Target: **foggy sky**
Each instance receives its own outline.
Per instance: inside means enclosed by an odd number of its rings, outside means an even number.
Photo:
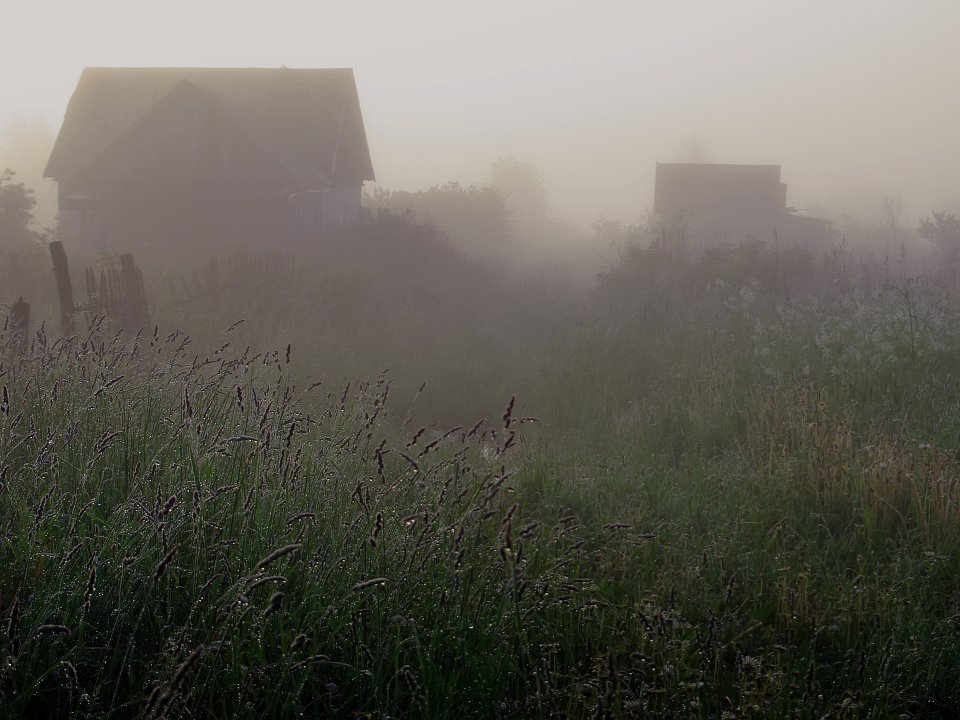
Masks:
[[[147,4],[124,1],[3,3],[4,42],[0,45],[0,128],[16,116],[41,117],[56,128],[83,66],[177,66],[352,67],[355,71],[378,183],[393,189],[416,189],[450,180],[483,181],[493,160],[511,154],[540,166],[555,216],[587,223],[600,217],[635,220],[652,205],[654,163],[676,160],[683,137],[696,133],[706,142],[711,161],[782,164],[790,204],[802,208],[814,202],[868,214],[881,195],[901,195],[913,221],[935,209],[960,210],[960,4],[957,0],[775,0],[568,2],[563,0],[355,2],[186,2],[179,0]]]

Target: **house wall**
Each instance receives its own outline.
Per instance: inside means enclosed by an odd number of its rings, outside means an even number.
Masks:
[[[748,166],[713,164],[658,164],[656,168],[655,201],[655,210],[663,216],[671,216],[681,210],[692,215],[706,215],[732,213],[763,215],[786,212],[786,186],[780,182],[780,166]]]
[[[344,224],[355,222],[358,218],[362,197],[362,186],[358,184],[338,187],[323,191],[310,191],[290,196],[284,201],[282,213],[283,237],[285,242],[294,242],[309,241],[321,238],[329,228]]]
[[[293,180],[289,171],[249,133],[230,118],[198,88],[184,84],[159,101],[151,110],[79,172],[73,181],[83,187],[110,185],[115,192],[124,193],[132,186],[137,193],[150,188],[152,192],[173,194],[185,187],[204,193],[226,185],[242,191],[245,186],[256,193],[268,188],[280,188]]]
[[[87,257],[93,256],[99,248],[102,236],[99,231],[99,210],[95,209],[88,210],[78,209],[61,209],[58,216],[58,237],[64,244],[65,250],[72,256],[79,253]]]
[[[185,260],[191,262],[239,245],[271,250],[321,236],[331,227],[356,220],[360,209],[362,179],[374,179],[354,81],[350,70],[222,69],[173,68],[149,69],[102,68],[85,70],[72,100],[46,172],[60,182],[60,233],[69,254],[92,260],[103,254],[134,252],[140,260],[154,257],[173,264]]]
[[[341,186],[323,194],[323,223],[324,227],[356,222],[362,204],[362,186],[358,184]]]
[[[70,258],[89,264],[103,256],[132,252],[142,264],[160,267],[183,267],[237,248],[250,248],[262,250],[279,249],[283,239],[280,217],[281,202],[272,196],[233,196],[223,193],[196,193],[176,196],[160,194],[124,195],[121,199],[68,201],[61,212],[60,237]]]
[[[688,248],[706,248],[724,244],[736,244],[750,237],[766,242],[776,238],[780,242],[823,243],[829,235],[829,223],[817,219],[793,215],[787,207],[787,185],[780,182],[780,167],[775,165],[748,165],[661,163],[656,166],[655,209],[664,225],[678,237],[689,238]]]
[[[361,201],[361,184],[291,194],[287,189],[294,179],[272,156],[257,145],[199,91],[185,87],[162,100],[152,112],[103,153],[60,192],[61,237],[68,252],[82,262],[93,262],[105,254],[132,252],[145,263],[166,266],[183,265],[239,247],[260,250],[293,251],[293,244],[321,237],[327,228],[357,219]]]
[[[134,194],[129,191],[108,199],[61,199],[60,236],[70,257],[89,264],[104,256],[132,252],[145,263],[174,266],[239,248],[262,250],[293,251],[298,243],[318,240],[332,227],[356,221],[361,207],[362,189],[359,184],[323,191],[300,193],[281,200],[269,194],[233,193],[228,189],[215,191],[207,187],[184,188],[182,193],[161,192],[155,189]]]

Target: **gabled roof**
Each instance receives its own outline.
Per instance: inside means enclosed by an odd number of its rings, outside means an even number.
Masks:
[[[86,68],[68,105],[64,121],[44,174],[61,182],[76,179],[88,166],[120,140],[168,96],[190,90],[200,94],[243,129],[252,141],[268,152],[298,180],[311,183],[323,180],[351,183],[374,179],[353,73],[351,69]]]

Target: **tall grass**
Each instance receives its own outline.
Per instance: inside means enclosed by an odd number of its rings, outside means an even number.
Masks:
[[[533,697],[546,709],[566,702],[579,674],[590,675],[605,633],[592,634],[590,565],[581,534],[571,518],[551,523],[524,518],[508,465],[520,420],[507,413],[496,423],[402,437],[382,428],[390,386],[385,379],[354,387],[299,391],[288,383],[283,352],[230,356],[226,346],[209,355],[193,354],[189,339],[178,332],[126,338],[96,327],[83,336],[49,342],[40,334],[28,356],[5,356],[1,429],[3,572],[0,589],[5,618],[2,708],[12,716],[176,716],[201,710],[219,716],[375,713],[416,717],[484,716],[494,714],[526,714]],[[549,663],[557,677],[545,678],[532,671]]]
[[[769,255],[755,248],[708,261],[634,254],[581,305],[518,302],[534,289],[495,285],[497,300],[483,306],[484,285],[461,260],[433,258],[448,285],[413,311],[394,301],[435,276],[389,285],[389,268],[353,275],[347,259],[291,288],[246,288],[248,321],[223,332],[235,317],[165,310],[157,314],[199,323],[203,341],[153,328],[132,338],[97,321],[80,336],[53,340],[41,329],[23,354],[0,337],[0,568],[0,714],[16,717],[757,717],[953,717],[960,707],[960,616],[956,374],[960,335],[956,303],[931,283],[859,293],[798,262],[797,281],[787,295]],[[414,413],[408,405],[423,379],[458,392]],[[364,355],[369,382],[341,377],[351,353]],[[484,332],[457,327],[484,307]],[[400,358],[400,382],[375,373]],[[240,307],[224,296],[224,315]]]

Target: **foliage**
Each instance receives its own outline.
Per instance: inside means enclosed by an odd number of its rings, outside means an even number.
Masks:
[[[564,706],[572,700],[577,678],[597,675],[608,639],[595,613],[593,563],[574,518],[534,521],[519,507],[508,467],[523,423],[510,405],[496,422],[400,436],[380,424],[387,413],[388,381],[299,393],[289,383],[284,352],[230,356],[225,345],[207,357],[193,354],[189,339],[177,332],[129,338],[101,334],[97,324],[85,336],[49,343],[39,334],[31,355],[12,360],[5,378],[0,433],[4,473],[0,528],[5,538],[0,596],[7,619],[0,676],[0,711],[10,716],[156,717],[204,712],[220,717],[297,717],[304,713],[347,717],[365,713],[409,717],[523,716]]]
[[[15,182],[15,174],[8,170],[0,174],[0,306],[11,304],[20,296],[33,305],[35,316],[48,311],[55,301],[54,292],[50,278],[49,263],[41,235],[30,229],[35,203],[33,191],[23,183]]]
[[[44,178],[45,167],[52,151],[56,137],[56,131],[45,122],[35,118],[31,119],[15,115],[4,127],[0,128],[0,168],[8,167],[15,171],[19,180],[32,189],[36,203],[32,210],[34,230],[55,227],[57,215],[57,194],[55,182]]]
[[[823,257],[803,248],[747,243],[693,255],[672,237],[607,223],[597,228],[606,240],[628,241],[586,298],[509,278],[455,250],[433,227],[384,211],[332,238],[286,271],[272,263],[218,267],[212,292],[157,300],[155,316],[199,330],[198,339],[147,330],[134,340],[96,326],[89,335],[50,343],[39,333],[26,357],[4,350],[0,431],[0,534],[4,536],[0,615],[5,620],[0,715],[120,716],[155,715],[391,717],[954,717],[960,710],[960,527],[959,417],[960,307],[951,288],[932,275],[889,283],[880,266],[853,273],[843,246]],[[441,389],[435,405],[416,392],[422,379]],[[493,419],[470,431],[477,411]]]
[[[33,191],[24,184],[14,182],[15,173],[8,169],[0,173],[0,252],[10,252],[20,250],[35,237],[29,227],[33,219],[33,209],[36,204]]]
[[[365,197],[365,206],[373,212],[386,210],[407,215],[413,222],[433,224],[441,230],[453,246],[473,257],[498,263],[502,271],[527,276],[546,265],[556,275],[562,267],[566,275],[565,282],[573,281],[586,286],[591,279],[597,264],[596,254],[578,229],[549,216],[546,195],[538,170],[533,164],[511,158],[503,158],[492,164],[489,184],[468,185],[452,182],[415,192],[391,191],[379,188]]]
[[[578,297],[567,288],[541,277],[526,277],[520,282],[505,276],[489,263],[471,258],[451,244],[432,224],[416,222],[407,214],[382,211],[357,224],[326,235],[323,240],[300,253],[294,263],[277,258],[242,255],[222,258],[216,267],[198,268],[186,291],[179,277],[149,288],[153,314],[179,326],[206,345],[215,343],[223,329],[242,319],[234,334],[237,342],[278,347],[296,341],[293,366],[335,382],[373,377],[389,367],[397,395],[406,398],[418,397],[413,413],[419,422],[444,424],[495,413],[524,371],[532,342],[538,346],[561,334],[566,319],[560,308],[574,308]]]
[[[390,191],[378,188],[366,201],[366,206],[373,210],[388,210],[399,213],[409,213],[418,221],[435,223],[459,248],[475,254],[488,254],[502,249],[512,236],[512,224],[504,193],[495,187],[483,185],[462,185],[458,182],[449,182],[420,191]]]
[[[528,226],[544,222],[549,209],[544,186],[538,169],[533,163],[512,157],[505,157],[499,159],[492,164],[490,172],[490,184],[504,193],[506,201],[519,225]]]
[[[931,218],[920,219],[920,235],[941,249],[955,255],[960,249],[960,219],[953,215],[945,212],[933,212]]]

